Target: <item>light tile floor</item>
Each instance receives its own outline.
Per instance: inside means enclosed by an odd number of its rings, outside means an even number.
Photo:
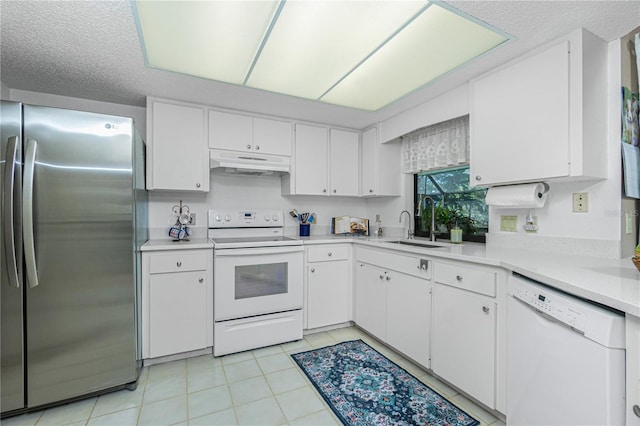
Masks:
[[[63,425],[113,426],[142,425],[158,426],[167,425],[341,425],[339,421],[306,377],[290,358],[289,354],[360,338],[479,420],[482,425],[504,425],[496,417],[408,360],[354,327],[340,329],[308,335],[303,340],[216,358],[208,355],[143,368],[138,387],[135,391],[124,390],[37,412],[2,420],[2,426]]]

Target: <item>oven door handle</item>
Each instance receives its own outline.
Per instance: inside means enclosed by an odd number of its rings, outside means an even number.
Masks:
[[[281,254],[303,252],[304,250],[303,246],[287,246],[283,247],[272,247],[250,248],[228,249],[214,249],[214,253],[216,257],[229,256],[238,256],[261,255]]]

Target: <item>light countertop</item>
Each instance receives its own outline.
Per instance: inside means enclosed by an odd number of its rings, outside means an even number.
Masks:
[[[488,247],[484,244],[464,242],[460,245],[449,245],[442,242],[443,248],[432,249],[388,243],[402,238],[351,237],[337,236],[312,236],[301,238],[305,245],[348,242],[444,259],[458,260],[501,267],[577,296],[606,305],[632,315],[640,317],[640,273],[629,259],[610,259],[552,253],[530,250],[521,250],[503,249]],[[428,240],[415,240],[430,244]]]
[[[207,238],[190,238],[187,242],[187,240],[174,241],[167,238],[165,239],[151,239],[141,246],[141,251],[160,251],[173,250],[196,249],[213,249],[213,243]]]
[[[533,250],[517,250],[488,247],[484,244],[464,242],[458,246],[436,241],[442,248],[432,249],[389,243],[403,238],[330,235],[300,237],[304,245],[340,243],[351,243],[444,259],[457,260],[501,267],[577,296],[597,302],[640,318],[640,273],[629,259],[610,259],[542,252]],[[192,249],[213,249],[213,243],[206,238],[193,238],[189,241],[172,242],[168,239],[150,240],[141,247],[141,251],[150,251]],[[428,244],[432,244],[424,239],[415,239]]]

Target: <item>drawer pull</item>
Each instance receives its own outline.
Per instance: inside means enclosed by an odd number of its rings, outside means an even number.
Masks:
[[[457,275],[456,278],[457,281],[460,282],[464,279],[463,278],[461,275]]]
[[[328,252],[328,256],[331,257],[332,256],[332,252]]]
[[[198,281],[199,283],[203,283],[204,282],[204,278],[203,277],[199,277]]]
[[[636,404],[636,405],[633,406],[633,411],[636,416],[640,418],[640,406]]]
[[[182,266],[182,262],[180,261],[179,261],[176,263],[177,267],[181,267]]]
[[[483,305],[482,310],[485,313],[489,313],[490,309],[488,308],[490,307],[484,306]]]
[[[311,268],[310,272],[311,271],[313,274],[315,272],[315,268]]]
[[[259,150],[260,148],[259,144],[258,146],[257,144],[255,147],[255,150]]]
[[[251,149],[251,145],[249,144],[247,144],[246,148],[249,149]]]

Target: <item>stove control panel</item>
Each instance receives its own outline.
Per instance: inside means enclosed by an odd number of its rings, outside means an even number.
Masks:
[[[284,227],[284,217],[282,211],[270,210],[227,210],[223,211],[219,210],[209,210],[208,215],[208,228],[240,228],[263,227]]]

